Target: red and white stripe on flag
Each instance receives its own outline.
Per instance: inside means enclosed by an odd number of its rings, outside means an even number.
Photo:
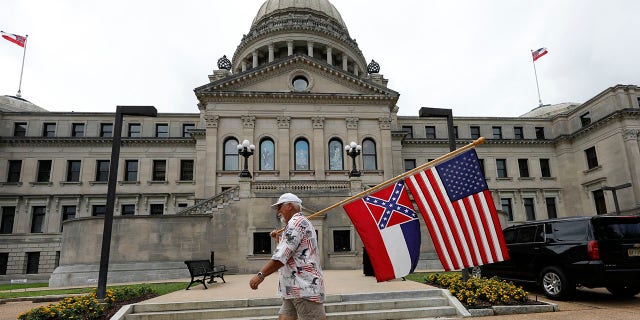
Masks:
[[[8,33],[7,33],[0,31],[0,34],[3,36],[1,37],[16,44],[22,47],[24,47],[26,42],[26,37],[14,34]]]
[[[422,214],[440,260],[445,270],[457,270],[502,261],[509,259],[507,250],[495,207],[479,164],[475,150],[471,149],[449,160],[408,177],[406,182]]]

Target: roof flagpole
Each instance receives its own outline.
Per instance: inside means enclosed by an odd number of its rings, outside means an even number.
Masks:
[[[16,95],[19,99],[21,96],[21,86],[23,74],[24,67],[24,63],[26,54],[27,43],[26,38],[28,38],[28,35],[25,35],[25,38],[23,52],[23,56],[21,70],[19,83],[19,87]]]

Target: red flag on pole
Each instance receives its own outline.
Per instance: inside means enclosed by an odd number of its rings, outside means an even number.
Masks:
[[[441,262],[445,270],[457,270],[502,261],[509,259],[508,254],[496,210],[474,149],[470,149],[446,161],[412,175],[405,180],[422,214]]]
[[[532,52],[532,57],[534,62],[541,57],[547,54],[548,52],[546,48],[544,47],[537,50],[533,51]]]
[[[9,33],[6,33],[2,31],[0,31],[2,38],[3,38],[20,46],[24,48],[27,38],[23,36],[18,35]]]

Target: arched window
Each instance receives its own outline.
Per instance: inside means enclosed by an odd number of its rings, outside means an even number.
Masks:
[[[377,163],[376,146],[375,142],[371,139],[364,139],[362,145],[363,170],[367,171],[370,170],[377,170]]]
[[[343,163],[344,165],[343,156],[343,145],[340,139],[334,138],[329,141],[328,149],[329,161],[329,170],[343,170]]]
[[[295,152],[295,156],[294,160],[295,170],[310,170],[309,159],[309,144],[307,140],[303,138],[295,140],[294,146]]]
[[[228,171],[239,170],[239,156],[237,146],[240,143],[234,138],[228,138],[224,143],[224,151],[223,170]]]
[[[260,161],[260,170],[267,171],[275,170],[275,146],[273,140],[269,138],[264,138],[260,143],[259,153]]]

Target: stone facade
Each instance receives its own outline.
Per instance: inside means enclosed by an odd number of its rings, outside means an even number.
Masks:
[[[234,54],[231,70],[214,70],[207,83],[194,90],[199,102],[193,113],[160,114],[155,118],[124,116],[109,281],[113,282],[185,277],[184,259],[208,259],[214,251],[216,263],[227,265],[231,272],[254,272],[268,259],[275,245],[266,235],[280,224],[269,206],[282,192],[294,192],[302,198],[306,214],[316,212],[448,152],[448,131],[445,119],[414,116],[397,116],[399,93],[387,87],[388,80],[378,73],[368,74],[365,59],[334,7],[326,0],[288,1],[268,0]],[[11,108],[0,108],[0,212],[2,219],[0,238],[0,272],[0,281],[17,278],[49,279],[52,286],[83,284],[97,279],[102,220],[105,208],[107,185],[105,168],[111,153],[114,113],[46,112],[30,106],[20,111],[16,104],[28,102],[11,100]],[[488,140],[477,148],[503,226],[528,220],[615,212],[613,195],[602,186],[632,185],[617,192],[621,213],[636,213],[640,207],[639,86],[617,85],[602,91],[585,103],[542,106],[520,117],[454,117],[458,148],[483,135]],[[361,269],[362,244],[346,214],[338,206],[314,220],[325,269]],[[439,268],[424,222],[420,268]],[[238,178],[245,161],[238,153],[237,145],[246,139],[257,147],[247,164],[252,178]],[[355,159],[362,176],[350,179],[351,161],[342,148],[353,141],[363,146],[363,153]]]

